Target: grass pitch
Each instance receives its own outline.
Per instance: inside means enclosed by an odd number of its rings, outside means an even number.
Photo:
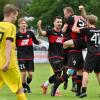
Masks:
[[[88,90],[87,92],[88,94],[86,98],[80,98],[76,97],[74,93],[70,91],[71,89],[72,84],[71,83],[71,78],[69,79],[68,88],[67,90],[63,90],[62,84],[59,88],[62,94],[62,96],[60,97],[51,97],[50,94],[50,90],[51,92],[50,87],[52,86],[49,86],[47,95],[42,95],[41,89],[40,87],[43,82],[47,80],[50,75],[50,65],[48,64],[35,64],[35,72],[33,77],[33,81],[32,81],[30,86],[32,91],[32,93],[30,94],[26,94],[28,99],[29,100],[82,100],[80,99],[85,100],[100,100],[100,86],[99,86],[97,81],[95,75],[92,73],[89,78]],[[12,93],[11,92],[8,88],[9,87],[5,86],[1,89],[3,90],[0,90],[0,100],[16,100],[16,95]]]

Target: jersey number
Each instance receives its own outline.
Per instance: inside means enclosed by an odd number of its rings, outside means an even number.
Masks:
[[[79,27],[81,27],[81,28],[86,26],[85,22],[83,20],[79,19]]]
[[[95,45],[100,45],[100,33],[96,33],[91,37],[91,41],[94,41],[95,43]]]
[[[4,33],[5,32],[0,32],[0,43],[1,43]]]

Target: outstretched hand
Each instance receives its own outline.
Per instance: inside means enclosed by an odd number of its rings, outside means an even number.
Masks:
[[[82,6],[81,4],[79,7],[79,10],[83,10],[84,8],[83,4]]]
[[[37,22],[37,26],[41,26],[42,24],[42,20],[40,20]]]

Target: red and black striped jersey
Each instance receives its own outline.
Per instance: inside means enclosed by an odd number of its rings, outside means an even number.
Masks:
[[[64,35],[67,40],[74,39],[72,40],[76,40],[80,39],[84,41],[85,39],[85,35],[83,34],[78,34],[74,32],[72,32],[72,28],[74,24],[74,16],[70,16],[66,21],[66,22],[68,25],[68,27]],[[85,19],[82,17],[80,17],[79,22],[78,20],[77,26],[81,28],[86,27],[87,24]],[[81,51],[83,49],[79,49],[74,47],[74,48],[69,49],[72,50],[77,50]]]
[[[17,31],[16,38],[16,42],[17,52],[17,56],[19,60],[21,59],[30,60],[28,59],[33,59],[33,43],[38,44],[39,44],[39,42],[36,38],[33,32],[32,31],[28,31],[24,33],[18,32]]]
[[[62,31],[58,32],[53,29],[49,30],[46,31],[49,43],[49,51],[48,49],[49,54],[49,58],[57,57],[62,59],[63,57],[63,35]]]

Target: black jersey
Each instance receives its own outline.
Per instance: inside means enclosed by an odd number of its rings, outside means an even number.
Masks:
[[[24,33],[18,32],[17,32],[16,36],[16,40],[17,54],[17,58],[20,60],[29,60],[33,59],[33,53],[34,55],[33,50],[33,43],[38,44],[39,44],[39,42],[35,37],[33,32],[32,31],[28,31]]]
[[[49,30],[46,31],[49,42],[49,51],[48,49],[49,58],[54,58],[55,57],[63,59],[63,34],[60,30],[60,32],[58,32],[53,29]]]
[[[84,29],[80,29],[80,32],[86,35],[86,39],[87,47],[88,52],[89,52],[96,55],[100,55],[100,29],[96,28],[82,28]]]
[[[79,40],[84,41],[85,39],[85,35],[83,34],[78,34],[74,32],[72,32],[72,28],[74,24],[74,16],[70,16],[67,20],[66,22],[68,25],[68,27],[65,33],[65,36],[67,39],[68,40],[72,39],[76,41],[77,40]],[[81,28],[86,27],[87,23],[86,25],[86,21],[83,17],[79,17],[81,18],[78,20],[77,26]],[[69,50],[77,50],[75,51],[80,50],[81,50],[79,47],[79,49],[74,47]]]

